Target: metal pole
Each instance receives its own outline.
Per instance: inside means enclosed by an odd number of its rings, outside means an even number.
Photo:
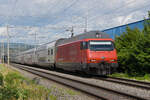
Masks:
[[[2,41],[1,39],[1,63],[3,63],[2,58],[3,60],[2,54],[3,56],[3,48],[2,50],[3,46]]]
[[[88,17],[87,19],[88,13],[87,16],[85,18],[85,27],[84,32],[87,32],[88,22],[87,21]]]
[[[5,50],[4,40],[3,43],[2,42],[3,46],[2,50],[3,48],[2,60],[4,64],[4,60]]]
[[[73,27],[72,25],[71,32],[71,37],[75,36],[74,35],[74,32]]]
[[[24,49],[25,48],[24,50],[26,51],[27,50],[27,46],[26,41],[25,39]]]
[[[34,46],[35,44],[34,54],[35,56],[35,52],[37,48],[36,43],[36,35],[37,35],[35,31],[35,35],[34,33],[35,37],[34,36],[35,40],[34,43],[35,41]]]
[[[87,32],[88,30],[88,19],[89,13],[89,9],[87,9],[87,12],[85,18],[85,27],[84,32]],[[88,1],[88,5],[89,7],[89,3]]]
[[[21,45],[19,42],[18,46],[19,44],[19,48],[18,52],[20,55],[21,49],[20,45]]]
[[[10,43],[9,39],[9,35],[8,28],[9,28],[7,24],[7,30],[6,28],[7,36],[7,61],[8,67],[10,62],[9,59],[10,58],[9,55],[10,57],[9,52],[9,41]]]
[[[35,43],[34,56],[34,64],[36,61],[36,54],[37,46],[36,41],[37,35],[36,37],[37,33],[35,31]]]

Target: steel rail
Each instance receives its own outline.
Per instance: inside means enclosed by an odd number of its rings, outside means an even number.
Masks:
[[[133,87],[138,88],[145,89],[146,90],[150,90],[150,83],[137,81],[133,80],[126,79],[118,78],[111,77],[105,78],[100,77],[102,78],[97,78],[96,76],[95,80],[96,79],[109,82],[120,84]]]
[[[103,100],[121,100],[121,98],[125,98],[130,100],[148,100],[148,99],[133,95],[126,93],[120,92],[122,91],[117,91],[112,89],[104,88],[106,87],[101,87],[101,86],[90,83],[84,81],[78,80],[71,78],[60,75],[57,75],[46,70],[37,69],[35,68],[29,67],[22,65],[20,66],[22,67],[18,67],[17,65],[17,68],[24,70],[37,75],[54,81],[73,88],[79,90],[95,97],[99,98]],[[13,65],[15,67],[16,67],[16,63],[15,66]]]
[[[140,81],[128,79],[122,78],[112,77],[108,76],[108,78],[120,80],[124,81],[128,81],[136,83],[145,85],[150,86],[150,82],[145,82],[147,81],[143,82],[145,81]]]

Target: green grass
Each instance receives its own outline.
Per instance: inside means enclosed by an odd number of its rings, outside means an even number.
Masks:
[[[124,73],[115,73],[109,76],[115,77],[124,78],[137,80],[144,81],[149,81],[150,83],[150,74],[145,74],[144,76],[140,76],[139,78],[139,76],[135,77],[130,76]]]
[[[46,98],[49,98],[49,100],[56,100],[61,96],[69,95],[72,96],[79,94],[79,93],[73,91],[69,89],[65,89],[59,88],[56,86],[52,86],[52,87],[48,89],[43,86],[36,84],[34,81],[24,77],[21,73],[18,72],[13,70],[8,67],[4,65],[0,64],[0,100],[46,100]]]

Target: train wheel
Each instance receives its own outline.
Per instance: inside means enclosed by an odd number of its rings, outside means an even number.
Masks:
[[[56,68],[55,67],[55,63],[54,65],[50,65],[50,70],[55,70]]]
[[[56,68],[56,64],[53,65],[53,70],[57,69]]]

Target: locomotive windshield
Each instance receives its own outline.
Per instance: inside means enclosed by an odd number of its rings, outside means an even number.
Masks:
[[[114,49],[114,47],[113,42],[109,41],[90,41],[89,44],[90,50],[93,51],[110,51]]]

